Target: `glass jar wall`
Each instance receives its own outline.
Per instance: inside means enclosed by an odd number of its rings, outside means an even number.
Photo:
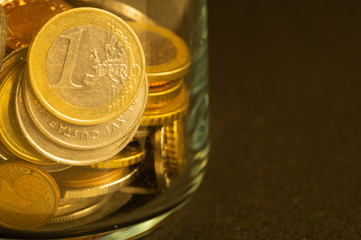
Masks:
[[[158,225],[183,206],[201,182],[209,154],[208,122],[207,21],[205,0],[151,0],[11,0],[2,2],[0,32],[0,56],[2,60],[0,81],[0,239],[127,239],[142,235]]]

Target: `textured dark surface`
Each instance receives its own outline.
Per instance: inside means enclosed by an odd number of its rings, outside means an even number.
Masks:
[[[190,202],[172,219],[143,240],[183,239],[361,239],[361,83],[361,2],[357,1],[221,1],[209,0],[209,13],[211,128],[212,149],[209,163],[203,183]]]

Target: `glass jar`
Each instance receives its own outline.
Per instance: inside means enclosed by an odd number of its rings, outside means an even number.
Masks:
[[[1,7],[0,51],[2,60],[0,81],[0,239],[128,239],[144,235],[157,226],[183,206],[201,182],[209,154],[208,121],[207,17],[206,0],[150,0],[4,0]]]

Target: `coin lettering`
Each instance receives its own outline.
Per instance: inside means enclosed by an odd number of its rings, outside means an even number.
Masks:
[[[48,51],[46,62],[47,66],[46,70],[51,88],[65,101],[75,106],[82,107],[90,107],[102,105],[107,103],[115,98],[123,88],[130,74],[128,57],[125,51],[123,44],[114,35],[110,34],[103,28],[92,26],[76,26],[65,31],[55,39]]]

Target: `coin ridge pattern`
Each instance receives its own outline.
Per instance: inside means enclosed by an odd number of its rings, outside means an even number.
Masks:
[[[112,145],[93,150],[81,150],[66,148],[52,141],[40,131],[32,121],[26,109],[21,89],[21,82],[19,82],[17,88],[17,97],[15,100],[15,109],[20,128],[24,135],[33,147],[46,157],[56,162],[71,165],[87,165],[105,160],[113,156],[121,150],[128,142],[135,132],[132,132]]]
[[[1,120],[0,122],[2,130],[0,132],[4,145],[6,145],[11,152],[17,156],[27,161],[39,164],[56,164],[49,160],[45,160],[43,156],[40,154],[29,144],[27,142],[20,139],[16,140],[12,139],[7,130],[7,126],[4,125],[3,117],[5,113],[3,113],[3,107],[0,107],[0,114]],[[6,76],[7,77],[1,85],[0,101],[0,105],[2,105],[1,102],[4,102],[4,95],[7,90],[11,97],[16,97],[11,95],[9,92],[15,87],[16,83],[19,79],[17,79],[20,75],[19,76],[21,69],[21,65],[16,65],[11,68]],[[22,136],[22,135],[14,133],[16,138]],[[9,122],[15,124],[13,121],[17,121],[14,118],[11,122],[9,118]],[[6,104],[10,104],[14,102],[10,100],[9,102],[6,102]],[[6,117],[9,117],[9,114],[7,112]],[[9,130],[12,131],[11,128],[10,126]],[[10,109],[8,106],[6,109]],[[18,122],[15,123],[18,124]]]
[[[147,100],[147,85],[144,83],[139,95],[128,109],[116,118],[101,124],[93,125],[78,125],[66,122],[51,114],[36,98],[27,86],[27,81],[25,81],[25,85],[23,89],[23,95],[26,101],[26,105],[31,117],[41,131],[54,141],[64,146],[76,149],[93,149],[100,148],[118,141],[130,132],[141,117],[143,112],[144,112]]]

